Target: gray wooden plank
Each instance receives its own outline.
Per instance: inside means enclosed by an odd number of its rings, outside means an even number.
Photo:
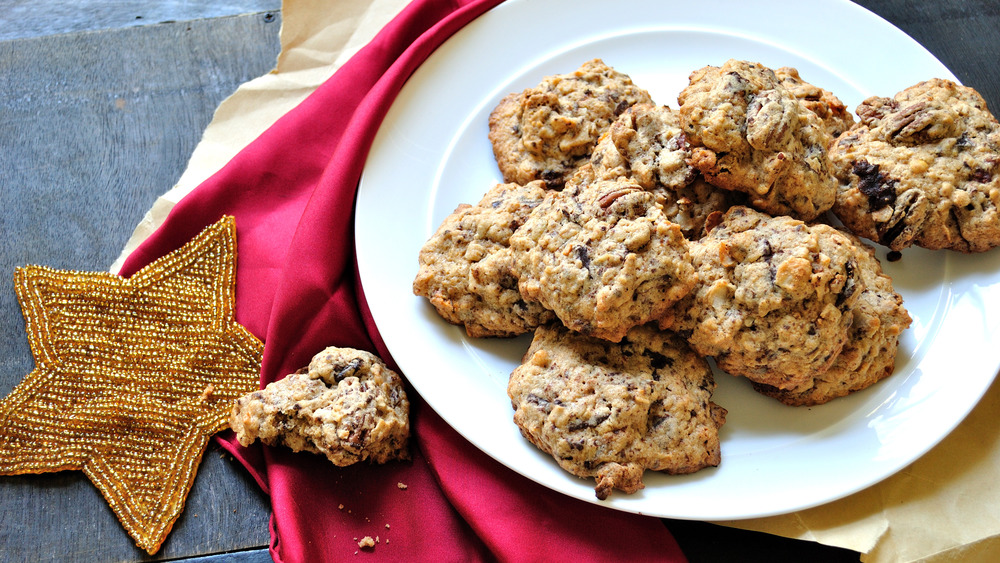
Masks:
[[[0,5],[0,40],[5,40],[86,31],[92,31],[148,25],[160,23],[212,18],[281,10],[281,0],[249,0],[227,1],[199,0],[160,0],[153,2],[145,0],[4,0]]]
[[[186,559],[184,563],[270,563],[273,561],[267,549],[256,549],[232,553],[227,553]]]
[[[280,13],[260,14],[0,42],[0,233],[0,394],[6,395],[33,367],[11,281],[15,266],[39,263],[62,269],[105,270],[113,261],[152,202],[175,183],[218,104],[239,85],[272,69],[279,49]],[[0,478],[0,561],[132,561],[146,558],[123,529],[97,491],[79,471]],[[214,445],[205,455],[184,512],[156,558],[175,558],[267,546],[269,503],[244,470]]]

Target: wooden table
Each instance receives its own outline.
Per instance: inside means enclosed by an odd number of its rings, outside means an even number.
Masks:
[[[217,105],[240,84],[271,70],[279,50],[280,0],[245,0],[237,7],[207,0],[148,3],[140,1],[60,0],[33,2],[15,0],[0,10],[0,189],[0,393],[5,396],[34,366],[11,281],[15,266],[41,264],[63,269],[104,270],[114,261],[135,225],[158,196],[174,185]],[[149,559],[130,539],[96,490],[80,471],[0,478],[0,561],[127,561]],[[183,513],[155,559],[195,559],[207,561],[267,561],[269,502],[240,466],[212,444],[205,456]],[[979,89],[995,111],[1000,110],[1000,7],[995,0],[858,0],[860,4],[883,16],[927,47],[965,83]],[[670,521],[670,527],[692,561],[761,560],[857,561],[857,553],[703,523]]]

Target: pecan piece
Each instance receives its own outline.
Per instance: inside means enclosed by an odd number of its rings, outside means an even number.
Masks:
[[[766,90],[755,96],[748,106],[746,112],[746,139],[752,147],[759,150],[779,150],[787,145],[792,131],[792,126],[798,119],[798,102],[793,98],[775,90]]]
[[[857,107],[856,111],[862,123],[870,127],[874,126],[876,122],[882,119],[888,114],[897,110],[899,106],[898,102],[890,98],[873,96],[866,99]]]
[[[889,139],[901,141],[926,142],[932,140],[944,138],[952,135],[956,126],[954,114],[947,108],[936,107],[925,102],[918,102],[905,107],[897,113],[893,115],[886,128]]]
[[[631,193],[639,191],[637,188],[617,188],[613,190],[601,195],[598,200],[598,203],[601,209],[606,209],[612,205],[616,200]]]

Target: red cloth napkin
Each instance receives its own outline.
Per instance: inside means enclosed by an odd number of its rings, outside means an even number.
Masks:
[[[416,0],[327,82],[175,207],[162,227],[130,256],[121,272],[126,276],[179,246],[225,214],[236,216],[238,244],[236,319],[266,343],[262,371],[262,386],[306,365],[313,354],[330,344],[370,350],[392,363],[364,303],[354,259],[353,202],[367,152],[380,122],[405,80],[433,50],[462,26],[498,4],[500,0]],[[684,561],[678,545],[660,520],[616,511],[563,496],[518,475],[485,455],[455,432],[412,391],[413,461],[337,468],[320,456],[254,444],[249,448],[240,447],[230,431],[220,436],[220,443],[243,463],[272,500],[271,555],[277,561],[337,561],[358,551],[397,561],[529,561],[547,559],[582,561]],[[367,535],[378,540],[374,549],[360,550],[357,542]]]

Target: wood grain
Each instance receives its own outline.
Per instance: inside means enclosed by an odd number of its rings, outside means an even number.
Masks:
[[[280,13],[259,14],[0,42],[0,243],[0,394],[6,395],[33,367],[11,281],[15,266],[41,264],[63,269],[106,270],[146,211],[176,181],[218,104],[241,84],[272,69],[277,56]],[[144,558],[95,489],[79,471],[63,473],[0,478],[0,559],[4,561],[132,561]],[[257,548],[268,545],[269,503],[242,467],[214,445],[206,452],[184,512],[156,558],[171,558]]]
[[[0,7],[0,40],[27,38],[85,31],[95,31],[133,27],[272,11],[276,12],[281,10],[281,0],[157,0],[153,2],[141,0],[5,0]]]

